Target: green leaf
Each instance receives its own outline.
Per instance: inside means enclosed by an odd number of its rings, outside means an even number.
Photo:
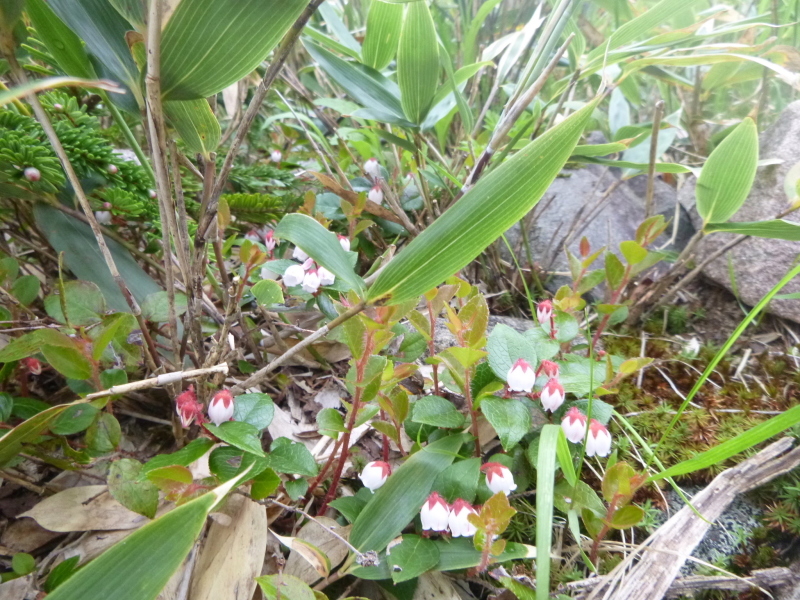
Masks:
[[[318,413],[316,418],[320,434],[325,435],[332,438],[337,439],[339,433],[348,431],[344,425],[344,420],[342,414],[334,408],[325,408]]]
[[[270,467],[279,473],[295,474],[307,476],[315,476],[318,472],[318,467],[313,456],[304,444],[293,442],[285,437],[280,437],[272,442],[268,458]]]
[[[524,359],[535,369],[538,362],[534,344],[528,339],[527,334],[523,335],[507,325],[501,323],[495,326],[488,338],[487,349],[489,356],[488,361],[494,374],[504,382],[510,370],[518,359]]]
[[[434,483],[432,491],[438,491],[450,504],[459,498],[471,503],[474,501],[479,483],[481,462],[479,458],[474,457],[468,459],[455,462],[439,474]]]
[[[14,404],[14,398],[9,393],[5,392],[0,392],[0,423],[7,422],[11,416]]]
[[[208,452],[215,442],[207,438],[198,438],[176,452],[169,454],[156,456],[142,466],[142,476],[155,469],[176,465],[187,466]]]
[[[353,524],[350,536],[350,543],[361,551],[373,550],[380,551],[404,529],[413,519],[428,496],[438,474],[451,464],[461,446],[469,438],[464,435],[454,435],[437,440],[411,456],[397,469],[382,487],[378,489],[373,498],[360,514]]]
[[[267,575],[256,578],[263,594],[264,600],[317,600],[317,597],[308,585],[300,579],[294,576],[285,574],[278,574],[276,575]]]
[[[366,32],[362,49],[363,62],[368,66],[378,71],[383,70],[391,61],[396,53],[402,25],[403,11],[403,6],[375,0],[370,5],[366,25]]]
[[[635,470],[625,462],[618,462],[607,469],[602,482],[602,491],[604,499],[609,503],[621,497],[626,501],[630,499],[634,491],[632,481],[636,476]]]
[[[108,491],[121,504],[130,510],[143,515],[151,519],[155,517],[159,499],[158,488],[150,481],[140,479],[142,464],[135,460],[124,458],[112,463],[109,470],[108,479]]]
[[[746,117],[713,151],[706,162],[697,181],[696,192],[697,210],[705,223],[719,223],[727,221],[738,211],[748,196],[755,177],[758,160],[758,134],[756,126],[752,119]]]
[[[531,427],[531,416],[528,407],[519,400],[494,397],[488,397],[481,400],[480,410],[498,434],[503,448],[507,452],[515,446],[529,431]]]
[[[0,363],[7,363],[19,360],[30,356],[38,352],[41,345],[41,339],[38,331],[34,331],[12,340],[6,346],[0,350]]]
[[[332,501],[330,505],[341,513],[349,523],[353,523],[363,509],[372,498],[373,494],[368,488],[362,488],[353,496],[343,496]]]
[[[309,486],[307,479],[299,479],[293,480],[291,479],[285,482],[284,486],[287,494],[291,500],[296,501],[305,494]]]
[[[791,241],[800,241],[800,224],[781,219],[755,222],[708,223],[704,228],[705,233],[722,232],[726,232],[765,238],[786,240]]]
[[[304,44],[312,57],[326,73],[354,99],[362,105],[387,114],[395,119],[405,121],[403,109],[399,98],[400,94],[398,86],[377,71],[365,65],[345,61],[312,42],[305,40]]]
[[[314,219],[306,215],[298,213],[285,215],[275,230],[275,236],[281,239],[290,241],[304,251],[319,264],[349,285],[357,292],[361,292],[364,287],[363,280],[355,274],[352,264],[347,253],[341,246],[336,235],[327,230]]]
[[[158,489],[168,493],[184,489],[193,482],[192,472],[187,467],[178,465],[172,465],[154,469],[147,472],[143,480],[150,482]]]
[[[556,331],[556,342],[561,343],[571,342],[579,333],[579,324],[576,318],[570,314],[556,309],[554,316]]]
[[[636,242],[629,240],[620,243],[620,250],[628,263],[628,264],[633,265],[640,263],[647,257],[648,251]]]
[[[145,31],[146,27],[145,22],[146,22],[145,9],[146,5],[138,0],[109,0],[110,4],[138,31]]]
[[[560,426],[552,424],[545,424],[541,431],[536,470],[537,475],[536,492],[536,539],[537,555],[544,559],[537,561],[536,582],[536,600],[548,600],[550,587],[550,557],[552,543],[554,487],[557,449],[559,433],[563,433]]]
[[[132,600],[154,600],[187,556],[206,521],[207,516],[231,489],[240,483],[240,479],[234,479],[210,492],[171,511],[134,532],[83,567],[48,595],[48,600],[106,600],[113,598]]]
[[[147,296],[141,306],[142,316],[148,321],[160,323],[166,323],[169,319],[169,300],[167,291],[159,291]],[[176,316],[180,316],[187,310],[188,304],[186,296],[181,293],[175,293],[175,310]]]
[[[307,4],[304,0],[274,0],[270,2],[259,0],[238,0],[221,3],[214,0],[181,0],[164,29],[161,44],[161,69],[162,95],[169,100],[190,100],[201,99],[214,95],[253,71],[267,56],[293,24]]]
[[[606,280],[609,286],[613,290],[618,289],[622,283],[625,276],[625,267],[616,255],[611,252],[607,252],[605,256],[605,264]]]
[[[274,412],[274,403],[269,395],[262,393],[250,393],[241,395],[234,397],[234,409],[233,420],[250,424],[259,431],[261,431],[269,426],[273,420]]]
[[[467,64],[476,61],[478,47],[477,42],[477,38],[481,28],[487,17],[502,0],[488,0],[481,5],[467,30],[463,40],[463,62]]]
[[[4,467],[17,456],[23,445],[35,439],[65,410],[72,405],[59,405],[42,411],[32,416],[25,421],[6,433],[0,440],[0,467]],[[24,399],[20,398],[16,400],[14,408],[16,412]]]
[[[281,479],[272,468],[268,468],[253,479],[251,486],[251,499],[258,501],[270,496],[277,490],[281,483]]]
[[[49,428],[51,432],[56,435],[71,435],[85,430],[93,423],[99,412],[98,408],[90,404],[79,404],[70,406],[57,417]]]
[[[397,78],[401,93],[401,100],[404,113],[411,122],[418,124],[422,123],[436,91],[439,78],[439,61],[436,29],[427,2],[410,3],[407,8],[400,35],[397,53]]]
[[[48,594],[74,574],[77,570],[77,567],[80,560],[80,556],[74,556],[63,561],[54,567],[50,572],[47,579],[44,584],[44,589]]]
[[[273,280],[266,279],[256,283],[251,287],[251,291],[259,304],[263,306],[269,307],[275,304],[284,302],[283,292],[280,284]]]
[[[37,297],[41,287],[39,279],[34,275],[27,275],[18,278],[11,287],[11,293],[22,305],[27,306],[31,304]]]
[[[116,449],[121,439],[121,428],[119,423],[115,417],[108,413],[103,413],[88,429],[85,437],[87,446],[90,452],[95,456],[110,453]]]
[[[100,359],[104,351],[113,340],[126,339],[129,334],[138,325],[134,316],[128,313],[118,313],[106,317],[98,335],[94,341],[92,354],[92,358],[96,361]]]
[[[219,123],[206,99],[202,99],[179,101],[169,101],[163,103],[165,113],[169,122],[176,130],[178,134],[192,154],[200,154],[206,157],[217,149],[221,136],[221,131]]]
[[[265,455],[261,446],[260,431],[251,424],[237,421],[224,422],[219,426],[211,424],[206,424],[205,428],[222,441],[242,450],[258,456],[264,457]]]
[[[328,30],[347,48],[358,56],[361,51],[361,46],[351,33],[346,25],[339,16],[331,3],[324,2],[318,7],[318,12],[325,23]]]
[[[63,285],[64,301],[70,324],[74,326],[83,325],[90,325],[99,322],[106,308],[104,299],[97,285],[89,281],[68,281]],[[60,323],[67,323],[63,312],[60,293],[55,292],[48,295],[44,300],[44,304],[47,314]]]
[[[392,261],[386,266],[370,289],[368,299],[372,301],[381,299],[388,304],[396,304],[418,297],[467,265],[497,238],[530,211],[553,181],[572,152],[597,101],[593,101],[542,135],[484,177],[454,205],[418,236]]]
[[[34,571],[36,567],[35,560],[30,554],[21,552],[15,554],[12,558],[12,569],[14,573],[20,576],[25,576]]]
[[[391,568],[391,576],[394,583],[398,583],[412,579],[432,569],[437,565],[439,558],[438,548],[432,540],[416,535],[405,534],[401,543],[392,547],[390,555],[387,559]]]
[[[578,478],[573,461],[568,441],[562,428],[560,435],[558,435],[556,451],[559,464],[567,482],[571,487],[575,487],[578,482]]]
[[[432,425],[443,428],[452,429],[456,429],[462,427],[465,421],[464,415],[459,412],[451,402],[446,399],[439,396],[431,395],[422,397],[413,404],[412,421],[423,424]]]
[[[41,351],[48,363],[56,370],[67,378],[81,380],[90,378],[92,374],[92,364],[78,349],[45,345],[41,347]]]
[[[26,11],[36,31],[36,36],[43,42],[58,65],[67,75],[89,79],[95,79],[96,75],[81,40],[53,11],[44,0],[27,0],[25,7]]]
[[[621,508],[615,512],[611,519],[611,525],[616,529],[627,529],[635,526],[643,520],[645,514],[643,509],[634,505],[628,505]]]

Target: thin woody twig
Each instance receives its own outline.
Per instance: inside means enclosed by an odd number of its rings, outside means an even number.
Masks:
[[[192,379],[216,373],[228,374],[228,366],[226,362],[212,367],[198,369],[165,373],[155,377],[117,386],[113,386],[109,389],[93,393],[84,397],[82,401],[87,401],[102,397],[124,394],[134,391],[167,385],[173,383],[179,382],[186,379]]]
[[[658,138],[665,104],[663,100],[659,100],[655,105],[650,147],[648,177],[645,204],[645,219],[649,218],[653,212],[653,202],[655,175],[655,165],[657,157]]]

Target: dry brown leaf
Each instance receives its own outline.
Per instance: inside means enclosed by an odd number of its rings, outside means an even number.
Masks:
[[[255,577],[260,575],[266,552],[267,538],[267,527],[266,512],[264,507],[241,495],[233,495],[227,501],[222,511],[232,519],[230,525],[224,527],[218,522],[211,522],[208,535],[201,548],[195,569],[189,597],[193,600],[250,600],[256,588]]]
[[[308,542],[325,554],[328,558],[331,568],[335,568],[347,557],[349,550],[343,542],[330,533],[326,527],[331,529],[347,540],[351,526],[342,527],[333,519],[326,517],[317,517],[317,521],[321,522],[325,527],[311,520],[299,530],[297,537],[301,540]],[[284,572],[297,577],[309,585],[318,580],[320,576],[313,566],[297,551],[292,550],[287,560]]]
[[[19,516],[34,518],[43,528],[57,532],[133,529],[137,528],[148,522],[148,518],[128,510],[108,493],[106,485],[93,485],[67,489],[43,500],[33,508]]]
[[[60,535],[45,529],[33,520],[27,518],[14,521],[9,526],[3,533],[0,539],[0,544],[16,552],[24,552],[29,553],[39,548]]]
[[[434,571],[425,573],[418,578],[418,583],[415,591],[412,600],[461,600],[460,595],[453,585],[449,578],[442,573]]]
[[[37,593],[35,589],[34,578],[33,574],[28,576],[22,577],[0,584],[0,600],[25,600],[37,597]]]
[[[187,600],[192,576],[197,559],[200,545],[200,541],[197,541],[187,557],[179,568],[173,575],[157,597],[156,600]]]
[[[57,562],[76,556],[80,556],[80,565],[100,555],[107,549],[128,536],[134,530],[118,530],[116,531],[106,531],[94,533],[88,533],[83,536],[78,543],[68,546],[62,553],[60,558]]]
[[[317,172],[309,171],[308,173],[313,176],[327,189],[333,193],[344,199],[351,204],[355,204],[358,200],[358,194],[350,190],[344,188],[334,179],[327,175]],[[380,218],[402,225],[401,219],[390,210],[368,199],[365,204],[364,210],[368,213]]]

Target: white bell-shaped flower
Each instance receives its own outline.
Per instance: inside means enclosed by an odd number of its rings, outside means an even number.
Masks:
[[[557,378],[550,378],[547,382],[541,392],[540,397],[543,407],[547,410],[553,412],[559,408],[564,402],[565,394],[564,389]]]
[[[293,265],[286,269],[283,275],[283,282],[286,287],[294,287],[302,284],[305,276],[305,271],[302,265],[296,264],[298,265]]]
[[[562,420],[561,425],[567,439],[573,443],[579,443],[583,441],[586,430],[587,417],[574,405],[566,414]]]
[[[590,457],[593,456],[605,457],[610,453],[612,440],[611,436],[605,425],[595,419],[591,419],[589,427],[589,434],[586,440],[586,455]]]
[[[382,486],[386,481],[391,472],[389,464],[383,461],[373,461],[366,465],[359,476],[360,479],[365,486],[373,492]]]
[[[478,514],[474,507],[464,500],[459,498],[453,504],[448,520],[448,526],[453,537],[471,537],[476,533],[477,529],[473,524],[469,522],[468,517],[471,514]]]
[[[481,469],[486,475],[486,482],[489,489],[495,494],[501,492],[507,496],[517,488],[512,474],[510,470],[502,464],[494,462],[490,462],[483,465]]]
[[[536,376],[535,372],[529,363],[520,357],[512,366],[507,375],[507,383],[510,391],[530,393],[532,390],[536,380]]]
[[[450,514],[450,508],[446,501],[436,492],[432,492],[421,508],[420,515],[423,530],[445,532],[448,528],[448,522]]]
[[[208,407],[208,417],[211,422],[218,426],[225,422],[229,421],[233,417],[234,411],[234,400],[229,390],[221,390],[213,397]]]

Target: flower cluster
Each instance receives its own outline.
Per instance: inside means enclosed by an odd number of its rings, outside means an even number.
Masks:
[[[573,443],[579,443],[583,441],[585,435],[586,451],[586,455],[590,457],[595,456],[605,457],[610,453],[612,440],[609,432],[605,425],[595,419],[590,419],[588,435],[586,431],[587,427],[587,418],[578,408],[573,406],[566,414],[563,419],[561,425],[564,432],[568,440]]]
[[[329,271],[322,266],[315,263],[301,248],[295,247],[292,257],[302,264],[295,264],[287,268],[283,275],[283,282],[286,287],[290,287],[301,286],[305,292],[313,295],[318,293],[320,287],[333,285],[335,281],[335,276]],[[340,244],[345,251],[349,251],[350,247],[350,242],[348,238],[344,236],[338,236]]]
[[[208,418],[206,418],[203,405],[198,401],[193,384],[188,389],[177,396],[175,400],[177,413],[184,428],[188,428],[195,421],[200,425],[208,421],[218,426],[224,422],[230,421],[234,413],[234,399],[229,390],[222,390],[216,393],[208,405]]]
[[[468,519],[470,514],[478,514],[476,508],[461,498],[455,500],[451,507],[437,492],[432,492],[421,508],[420,515],[423,531],[445,533],[449,532],[454,537],[472,537],[478,529]]]
[[[509,392],[523,392],[531,395],[539,375],[543,374],[548,378],[539,395],[544,408],[552,412],[556,410],[563,404],[565,397],[565,391],[558,378],[559,367],[555,362],[543,360],[537,372],[525,359],[519,358],[512,366],[507,375],[507,381]]]

